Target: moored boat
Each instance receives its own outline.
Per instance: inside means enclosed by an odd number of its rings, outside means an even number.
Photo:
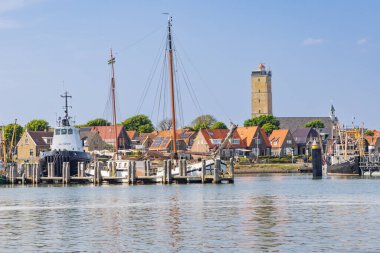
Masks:
[[[81,162],[89,163],[91,160],[90,154],[84,151],[83,144],[80,138],[79,129],[71,126],[70,119],[68,112],[68,98],[71,98],[66,91],[61,97],[65,98],[65,113],[64,117],[58,119],[57,125],[54,131],[53,139],[51,147],[51,151],[42,152],[40,156],[40,163],[41,167],[42,175],[47,176],[47,163],[54,163],[54,176],[62,176],[62,168],[63,162],[70,162],[70,175],[78,175],[78,163]]]

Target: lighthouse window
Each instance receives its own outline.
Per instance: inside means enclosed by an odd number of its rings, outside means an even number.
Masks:
[[[62,129],[61,132],[62,136],[63,135],[67,134],[67,129]]]
[[[56,129],[55,132],[56,135],[60,135],[60,129]]]
[[[68,129],[68,133],[69,135],[73,134],[73,130],[72,129]]]

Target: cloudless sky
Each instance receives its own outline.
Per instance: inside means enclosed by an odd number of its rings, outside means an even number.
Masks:
[[[99,117],[111,118],[107,108],[110,80],[109,51],[112,46],[116,56],[116,79],[118,102],[118,117],[121,121],[140,112],[152,117],[153,124],[159,121],[152,111],[158,105],[154,101],[158,79],[152,83],[141,110],[137,110],[144,88],[147,84],[165,34],[167,18],[162,12],[169,12],[173,17],[173,25],[176,47],[200,104],[201,110],[197,110],[183,83],[181,89],[184,124],[189,124],[200,112],[214,115],[218,119],[227,123],[231,120],[240,125],[251,115],[251,71],[256,69],[259,63],[263,63],[272,70],[273,108],[274,116],[328,116],[331,103],[335,105],[336,113],[343,123],[350,125],[354,116],[356,126],[362,122],[369,128],[380,128],[380,116],[378,112],[380,63],[380,1],[319,0],[265,1],[188,0],[178,1],[160,0],[150,1],[98,0],[0,0],[0,124],[9,124],[16,118],[22,125],[35,118],[47,119],[53,127],[57,115],[61,115],[63,101],[59,96],[67,89],[72,96],[72,114],[78,124]]]

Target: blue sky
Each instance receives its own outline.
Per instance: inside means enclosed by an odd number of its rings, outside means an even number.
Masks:
[[[107,108],[110,72],[107,62],[111,46],[116,54],[116,81],[119,102],[118,117],[120,121],[134,115],[158,53],[164,36],[167,19],[161,12],[170,12],[173,17],[173,26],[177,48],[201,107],[201,112],[212,114],[218,119],[227,122],[231,120],[240,125],[250,117],[250,75],[259,63],[264,63],[272,69],[273,108],[275,116],[327,116],[332,102],[341,121],[350,125],[354,116],[356,125],[364,122],[367,128],[380,128],[377,104],[379,95],[380,37],[378,25],[380,21],[380,1],[195,1],[176,1],[60,0],[0,0],[0,124],[8,124],[16,118],[22,125],[35,118],[47,119],[54,127],[56,115],[60,115],[62,102],[59,95],[67,89],[72,95],[73,115],[78,124],[97,117],[111,118]],[[183,124],[187,124],[200,114],[182,85]],[[158,105],[154,102],[155,92],[148,93],[140,112],[152,117],[154,124],[159,119],[151,110]],[[152,82],[152,88],[159,84]]]

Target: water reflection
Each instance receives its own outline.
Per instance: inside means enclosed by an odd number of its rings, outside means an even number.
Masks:
[[[302,252],[323,251],[330,252],[343,251],[379,251],[377,244],[377,235],[380,222],[377,218],[380,205],[377,181],[364,179],[324,179],[316,182],[305,176],[262,177],[238,179],[234,185],[180,185],[164,186],[38,187],[0,187],[0,251],[11,252],[66,252],[70,251],[89,252],[123,252],[127,251],[152,252],[213,252],[217,251],[238,252]]]

